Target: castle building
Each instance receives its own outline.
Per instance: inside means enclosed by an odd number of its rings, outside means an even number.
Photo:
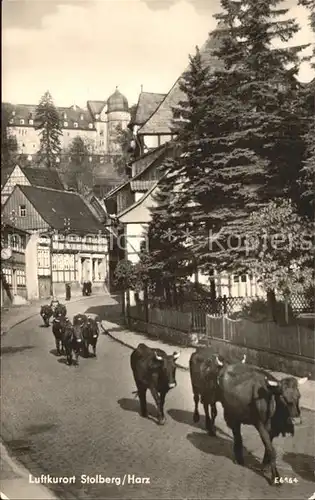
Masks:
[[[75,105],[68,107],[57,107],[60,117],[60,122],[62,131],[61,146],[64,151],[68,148],[75,137],[80,136],[86,143],[89,147],[91,154],[102,155],[113,155],[119,151],[119,147],[116,142],[117,134],[117,127],[126,128],[130,121],[130,113],[127,98],[116,88],[115,92],[105,101],[87,101],[87,105],[85,109]],[[9,130],[12,135],[15,135],[18,143],[19,153],[31,157],[38,151],[40,143],[39,131],[35,131],[35,125],[36,105],[19,104],[14,106],[9,121]]]

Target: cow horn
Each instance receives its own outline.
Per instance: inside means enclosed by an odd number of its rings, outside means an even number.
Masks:
[[[242,364],[245,364],[246,362],[247,355],[245,353],[242,360]]]
[[[174,352],[173,355],[174,360],[177,360],[180,356],[180,352]]]
[[[218,356],[216,356],[216,361],[219,366],[223,366],[224,363],[220,360]]]
[[[302,378],[298,380],[298,384],[301,385],[305,383],[308,379],[308,377],[303,377],[305,378]]]
[[[279,385],[277,381],[270,380],[266,378],[267,385],[272,386],[270,387],[275,387]]]
[[[163,357],[158,355],[155,351],[155,356],[157,360],[162,361]]]

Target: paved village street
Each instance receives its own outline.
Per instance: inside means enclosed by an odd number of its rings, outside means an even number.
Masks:
[[[92,498],[120,498],[239,499],[268,499],[275,498],[308,499],[314,492],[313,458],[314,454],[314,413],[302,409],[303,424],[296,431],[296,437],[278,438],[275,443],[278,454],[279,471],[283,477],[297,478],[297,484],[287,484],[277,489],[271,488],[262,474],[260,462],[263,455],[263,446],[255,429],[243,427],[246,467],[233,464],[231,434],[224,423],[220,404],[217,425],[220,429],[216,438],[209,437],[201,427],[204,423],[203,418],[198,426],[192,423],[193,405],[189,374],[177,369],[177,387],[168,394],[166,401],[167,420],[164,427],[159,427],[153,420],[140,418],[138,400],[131,394],[135,389],[129,362],[131,350],[102,335],[99,339],[97,358],[81,359],[79,367],[69,367],[54,354],[54,340],[51,329],[42,328],[39,315],[17,326],[2,338],[2,401],[1,410],[2,438],[20,461],[36,476],[48,473],[52,476],[76,476],[76,483],[53,488],[59,498],[87,499]],[[101,304],[113,302],[111,298],[98,297],[68,305],[70,319],[77,312],[98,310]],[[80,484],[81,473],[94,478],[97,474],[107,477],[126,477],[125,485],[105,484]],[[126,484],[135,477],[150,478],[150,484]],[[154,415],[154,410],[149,404],[149,411]]]

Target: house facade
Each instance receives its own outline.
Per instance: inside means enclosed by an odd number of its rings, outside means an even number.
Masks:
[[[14,304],[17,300],[24,299],[31,299],[31,294],[32,283],[36,275],[36,270],[34,264],[36,261],[36,252],[31,246],[30,241],[31,235],[26,231],[17,228],[15,224],[15,220],[2,217],[1,244],[1,272],[2,276],[1,283],[1,304],[6,305],[12,303],[6,290],[9,289]]]
[[[92,281],[92,291],[104,290],[104,285],[108,272],[108,232],[104,224],[97,215],[94,209],[77,193],[57,190],[43,187],[25,186],[16,185],[13,191],[3,207],[3,213],[8,217],[14,213],[16,217],[16,226],[30,233],[29,248],[36,254],[35,265],[36,269],[35,276],[29,291],[30,298],[45,298],[54,295],[65,295],[65,284],[70,282],[73,295],[81,294],[81,290],[83,281]]]
[[[56,107],[60,117],[60,123],[62,132],[61,141],[61,145],[62,149],[67,149],[74,138],[80,136],[90,148],[91,153],[100,155],[117,153],[117,148],[119,148],[116,143],[117,129],[119,125],[124,130],[130,121],[130,113],[127,98],[116,88],[115,92],[106,101],[88,101],[85,109],[75,105],[68,107]],[[18,145],[18,152],[31,158],[38,151],[40,142],[40,137],[38,132],[35,128],[36,105],[31,105],[22,104],[18,105],[12,105],[12,111],[9,121],[8,132],[16,137]]]

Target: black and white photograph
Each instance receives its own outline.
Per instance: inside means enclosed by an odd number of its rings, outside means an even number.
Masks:
[[[315,500],[315,0],[2,0],[1,202],[1,251],[0,500]]]

